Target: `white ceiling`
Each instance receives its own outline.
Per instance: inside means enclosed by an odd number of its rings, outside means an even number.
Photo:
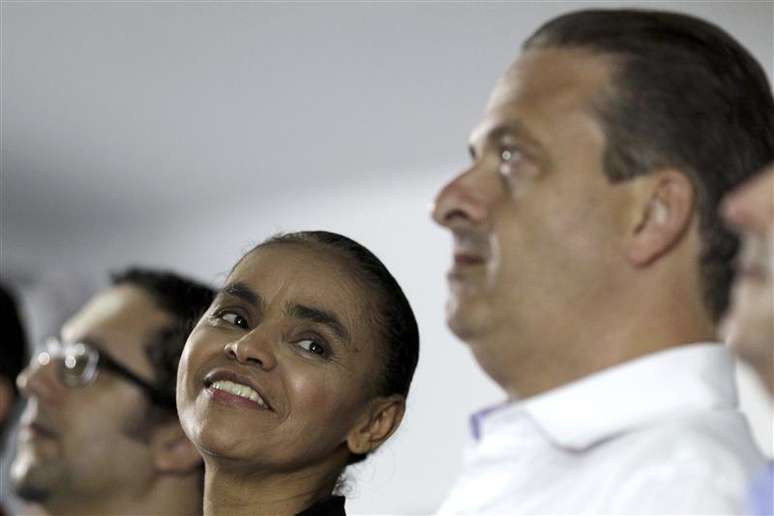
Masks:
[[[134,220],[141,223],[184,212],[204,203],[249,199],[256,206],[278,194],[357,182],[400,181],[419,171],[465,162],[465,140],[496,77],[517,54],[520,42],[542,22],[560,12],[592,4],[588,2],[550,2],[470,4],[343,3],[307,4],[143,2],[115,3],[2,3],[2,97],[3,239],[12,238],[16,232],[48,234],[88,231],[89,223]],[[773,2],[684,2],[679,8],[717,21],[750,47],[772,73]],[[648,6],[675,6],[674,2]]]

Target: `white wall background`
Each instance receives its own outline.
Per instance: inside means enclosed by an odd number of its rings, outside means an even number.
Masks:
[[[400,281],[413,305],[422,331],[421,356],[404,424],[395,438],[356,472],[349,512],[426,514],[436,507],[458,470],[470,412],[500,399],[500,392],[477,368],[466,348],[452,337],[444,325],[445,272],[450,262],[448,236],[429,221],[429,205],[440,185],[466,163],[466,136],[477,120],[493,82],[516,55],[520,43],[537,25],[561,12],[593,5],[616,6],[623,2],[533,2],[474,4],[430,4],[84,3],[67,4],[8,2],[2,4],[2,226],[0,254],[3,277],[25,280],[28,310],[43,302],[46,281],[72,294],[74,285],[86,292],[110,270],[133,264],[168,267],[218,283],[243,251],[277,230],[330,229],[355,238],[380,256]],[[774,6],[773,2],[625,3],[690,12],[716,22],[741,40],[772,74],[774,66]],[[772,409],[748,373],[742,375],[743,401],[763,449],[772,453]],[[29,312],[36,336],[47,328]],[[61,295],[45,302],[66,311]]]

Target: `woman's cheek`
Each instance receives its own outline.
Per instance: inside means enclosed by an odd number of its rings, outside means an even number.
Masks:
[[[300,406],[306,407],[315,406],[327,406],[330,396],[330,386],[325,374],[321,374],[321,372],[308,367],[300,367],[291,371],[287,371],[286,381],[289,388],[296,403]]]
[[[193,403],[197,394],[197,388],[203,379],[204,373],[201,368],[217,353],[218,346],[217,341],[217,334],[205,326],[197,325],[191,333],[185,345],[179,362],[177,384],[177,405],[180,412]]]
[[[333,371],[325,371],[317,370],[304,372],[296,371],[287,377],[294,412],[305,415],[309,422],[328,429],[333,434],[346,434],[359,415],[358,406],[355,394],[355,389],[348,386],[345,378]]]

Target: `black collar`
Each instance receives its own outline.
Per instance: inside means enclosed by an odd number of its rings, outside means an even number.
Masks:
[[[346,516],[345,507],[345,497],[341,496],[331,496],[320,500],[300,513],[296,516]]]

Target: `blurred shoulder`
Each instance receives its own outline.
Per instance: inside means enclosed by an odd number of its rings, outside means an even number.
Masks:
[[[609,508],[614,512],[635,508],[637,512],[736,513],[741,510],[746,493],[752,481],[765,467],[766,459],[755,444],[747,420],[736,410],[717,410],[684,414],[671,420],[630,432],[616,440],[615,448],[632,448],[622,455],[627,458],[620,466],[620,484]]]

